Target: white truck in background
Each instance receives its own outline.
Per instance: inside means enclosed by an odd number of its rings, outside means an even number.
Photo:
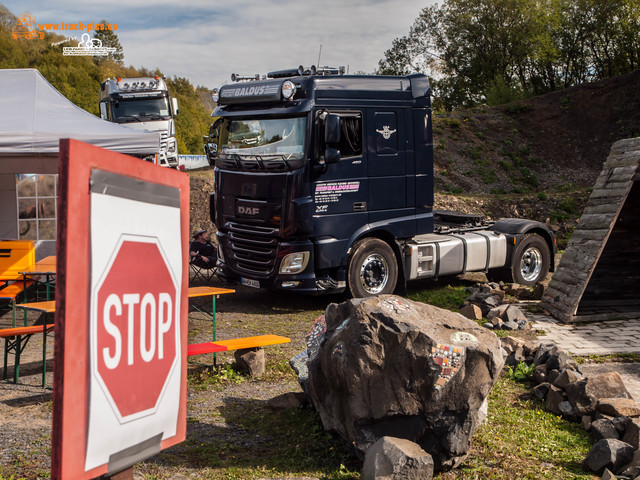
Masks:
[[[175,117],[178,113],[178,103],[176,98],[171,97],[164,78],[157,76],[153,77],[121,78],[108,79],[101,83],[100,100],[100,114],[102,119],[115,123],[124,124],[129,127],[144,130],[160,132],[161,137],[160,153],[154,158],[147,158],[158,165],[180,169],[180,165],[176,138]]]

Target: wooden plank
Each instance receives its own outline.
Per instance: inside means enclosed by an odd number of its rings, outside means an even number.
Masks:
[[[211,342],[205,342],[207,343],[194,344],[188,345],[187,350],[187,356],[227,351],[227,347]]]
[[[286,343],[290,342],[290,338],[286,337],[274,335],[260,335],[262,336],[246,337],[242,338],[218,341],[214,343],[224,346],[229,350],[252,348],[272,345]]]
[[[54,313],[56,310],[56,304],[55,300],[47,301],[19,304],[15,307],[22,308],[28,310],[41,311],[39,312]]]
[[[235,293],[235,290],[231,289],[214,287],[202,286],[197,287],[188,287],[188,297],[191,298],[203,296],[220,295],[220,294]]]
[[[38,325],[25,327],[18,327],[12,328],[0,329],[0,338],[12,337],[20,335],[29,335],[37,333],[42,333],[45,328],[48,331],[54,329],[55,324],[47,324],[46,327],[42,325]]]

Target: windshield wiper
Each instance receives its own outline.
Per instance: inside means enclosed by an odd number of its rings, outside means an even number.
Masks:
[[[138,116],[130,115],[124,115],[126,116],[122,116],[116,117],[119,119],[117,120],[128,119],[134,119],[139,122],[144,122]]]

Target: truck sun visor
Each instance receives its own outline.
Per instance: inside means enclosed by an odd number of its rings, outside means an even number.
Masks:
[[[282,88],[283,80],[267,81],[244,82],[237,84],[223,86],[220,90],[219,104],[241,104],[252,103],[277,102],[282,100]]]

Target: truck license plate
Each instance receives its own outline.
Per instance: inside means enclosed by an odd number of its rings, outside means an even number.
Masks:
[[[241,278],[241,281],[242,285],[254,288],[260,288],[260,282],[256,280],[244,278]]]

